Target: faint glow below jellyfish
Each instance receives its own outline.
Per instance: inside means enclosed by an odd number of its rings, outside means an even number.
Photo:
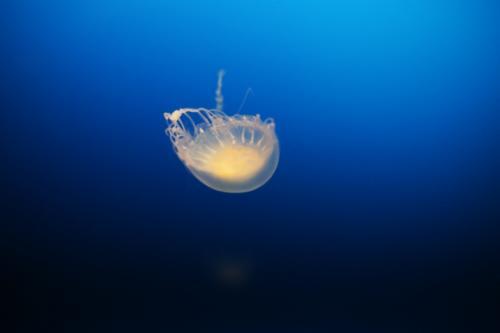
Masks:
[[[223,112],[222,80],[225,72],[219,70],[216,94],[216,109],[196,108],[198,109],[182,108],[170,113],[163,113],[168,123],[166,131],[179,158],[199,181],[211,188],[222,192],[239,193],[252,191],[262,186],[271,178],[277,167],[279,159],[279,145],[275,130],[275,123],[270,117],[263,122],[259,115],[243,115],[237,114],[230,117]]]

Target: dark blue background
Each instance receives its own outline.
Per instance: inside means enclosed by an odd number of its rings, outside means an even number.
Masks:
[[[1,277],[12,317],[20,329],[108,332],[212,331],[223,332],[445,332],[463,328],[473,332],[494,331],[496,313],[492,306],[498,286],[500,167],[499,113],[500,109],[500,7],[495,2],[458,0],[382,1],[37,1],[19,0],[0,3],[1,72],[2,240],[3,267]],[[237,195],[218,193],[203,186],[181,165],[164,133],[165,124],[162,114],[180,107],[213,107],[217,69],[226,68],[225,109],[229,115],[237,110],[247,88],[254,90],[242,112],[275,118],[281,146],[281,160],[276,174],[264,187],[252,193]]]

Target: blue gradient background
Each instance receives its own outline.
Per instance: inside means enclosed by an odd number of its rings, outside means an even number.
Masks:
[[[476,332],[495,331],[496,314],[492,306],[498,287],[500,168],[499,114],[500,110],[500,6],[493,1],[437,0],[397,1],[20,1],[0,3],[1,139],[2,173],[2,252],[5,256],[2,278],[13,319],[23,329],[106,332],[160,331],[275,332],[447,332],[462,328]],[[247,88],[253,89],[243,112],[275,118],[281,146],[281,160],[276,174],[262,189],[243,195],[228,195],[205,188],[184,167],[171,150],[162,113],[181,107],[213,106],[216,74],[221,67],[227,71],[224,89],[226,112],[235,113]],[[237,276],[223,276],[225,267]]]

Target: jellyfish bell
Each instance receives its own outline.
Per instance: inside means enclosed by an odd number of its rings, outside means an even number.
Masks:
[[[224,72],[220,71],[219,76],[216,97],[217,104],[216,109],[197,108],[183,108],[170,113],[165,113],[164,116],[168,123],[166,131],[179,158],[197,179],[210,188],[223,192],[238,193],[253,191],[266,183],[273,175],[277,167],[279,159],[279,145],[275,130],[275,122],[270,118],[263,121],[259,115],[238,115],[228,116],[222,111],[223,99],[221,90]]]

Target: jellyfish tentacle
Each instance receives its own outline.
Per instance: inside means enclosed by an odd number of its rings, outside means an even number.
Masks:
[[[183,124],[182,120],[179,120],[173,124],[175,129],[176,125],[177,126],[184,132],[182,133],[186,133],[186,129],[184,123]]]
[[[245,129],[247,128],[243,127],[241,131],[241,141],[244,145],[246,143],[245,140]]]
[[[222,84],[223,78],[225,74],[225,71],[221,69],[218,73],[218,77],[216,93],[215,102],[216,100],[216,108],[218,111],[222,111],[223,107],[223,101],[224,99],[222,93]]]
[[[246,92],[236,114],[239,114],[245,105],[248,97],[250,94],[251,92],[253,95],[253,90],[250,88],[249,87],[246,91]]]
[[[200,111],[199,114],[200,116],[207,125],[211,125],[211,122],[208,116],[204,116],[206,115],[203,113],[207,113],[208,110],[202,108],[198,110]]]
[[[214,149],[209,145],[208,144],[205,148],[211,152],[214,153],[218,152]]]
[[[190,122],[192,126],[193,132],[193,134],[197,134],[198,128],[196,124],[192,118],[187,112],[185,115],[186,117]]]
[[[267,118],[264,122],[264,124],[271,128],[273,128],[275,125],[274,119],[272,118]]]
[[[219,144],[221,147],[225,147],[225,144],[224,143],[219,136],[217,132],[217,130],[214,134],[215,137],[219,143]]]
[[[236,144],[236,138],[232,132],[230,131],[228,131],[228,133],[231,138],[231,142],[233,145]]]

